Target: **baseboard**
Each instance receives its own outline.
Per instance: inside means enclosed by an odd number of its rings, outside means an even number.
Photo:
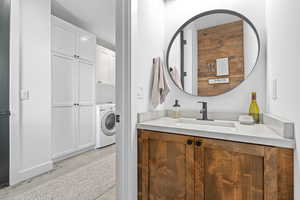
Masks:
[[[72,153],[68,153],[54,157],[52,160],[54,163],[70,158],[86,152],[90,151],[95,149],[95,145],[91,145],[93,146],[89,146],[73,152]]]
[[[45,173],[48,172],[53,169],[53,162],[51,161],[44,163],[31,168],[26,169],[19,172],[19,177],[17,182],[16,180],[13,184],[12,182],[11,185],[14,185],[21,182],[40,175]]]

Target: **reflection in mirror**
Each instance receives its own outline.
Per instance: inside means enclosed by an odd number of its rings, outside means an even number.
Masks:
[[[258,58],[260,46],[257,32],[249,20],[234,12],[232,13],[216,13],[194,18],[186,23],[174,36],[169,46],[167,58],[167,62],[170,74],[175,84],[181,89],[190,94],[197,96],[214,96],[222,94],[231,90],[236,87],[247,78],[254,68]]]

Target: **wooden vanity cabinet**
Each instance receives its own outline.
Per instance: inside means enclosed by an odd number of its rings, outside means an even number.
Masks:
[[[194,200],[195,173],[194,154],[195,148],[190,144],[194,143],[194,137],[156,133],[147,131],[143,131],[139,138],[139,183],[139,199],[142,200],[180,200]]]
[[[293,200],[293,150],[274,147],[219,140],[149,131],[143,130],[139,130],[139,136],[138,141],[139,145],[138,168],[139,178],[138,199],[141,200]]]

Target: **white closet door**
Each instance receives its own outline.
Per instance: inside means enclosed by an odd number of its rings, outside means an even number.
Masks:
[[[109,81],[107,74],[108,76],[108,70],[110,63],[109,59],[109,54],[108,54],[100,49],[101,48],[97,48],[97,53],[96,64],[97,70],[96,68],[97,74],[97,82],[106,83],[108,83],[108,79]]]
[[[111,55],[110,58],[110,66],[108,71],[109,71],[108,77],[109,75],[108,82],[109,84],[114,85],[115,85],[115,62],[116,64],[115,60],[115,56],[113,55]]]
[[[91,146],[95,144],[95,87],[95,74],[94,65],[80,60],[78,63],[78,101],[79,105],[78,110],[78,143],[79,149],[83,149]]]
[[[95,103],[95,80],[94,65],[86,62],[80,61],[79,62],[78,67],[79,65],[78,73],[79,71],[78,78],[78,102],[80,106],[94,105]]]
[[[59,53],[66,56],[73,57],[76,53],[76,37],[77,35],[75,29],[70,27],[66,25],[62,25],[63,22],[61,22],[58,20],[54,20],[52,23],[52,51]]]
[[[96,50],[96,37],[87,32],[81,31],[78,32],[77,47],[77,54],[78,54],[80,59],[85,60],[91,62],[95,62]]]
[[[94,145],[95,129],[95,71],[96,37],[93,35],[55,17],[52,17],[52,136],[53,158],[58,160],[69,156],[78,151]]]
[[[79,149],[82,149],[95,145],[95,111],[94,106],[80,106],[78,109],[78,128],[79,132],[78,135]]]
[[[56,108],[52,108],[52,150],[53,154],[52,157],[55,158],[61,157],[71,153],[77,150],[76,140],[75,119],[75,109],[72,107],[58,107]]]
[[[75,102],[75,93],[76,83],[75,85],[76,62],[74,59],[67,57],[59,55],[53,54],[52,57],[52,103],[54,107],[61,106],[72,106]]]
[[[105,83],[106,84],[115,85],[115,57],[113,52],[111,51],[98,46],[97,49],[96,66],[97,82]]]

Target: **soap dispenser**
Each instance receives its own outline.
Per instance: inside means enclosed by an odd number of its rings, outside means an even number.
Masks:
[[[177,119],[181,117],[180,112],[180,108],[181,106],[179,104],[179,100],[175,100],[175,103],[172,108],[172,118]]]

